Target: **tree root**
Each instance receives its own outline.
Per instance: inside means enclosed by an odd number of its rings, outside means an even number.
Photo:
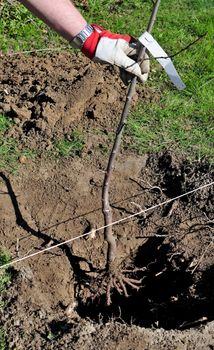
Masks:
[[[115,272],[110,271],[106,272],[102,279],[101,288],[105,289],[106,291],[106,302],[107,306],[111,305],[112,301],[111,296],[113,290],[116,290],[120,295],[124,295],[125,297],[129,297],[129,296],[127,289],[129,286],[133,289],[138,291],[142,286],[141,286],[143,279],[143,278],[139,279],[131,278],[127,276],[128,273],[128,275],[138,271],[144,271],[145,269],[144,268],[140,269],[128,270],[123,270]]]

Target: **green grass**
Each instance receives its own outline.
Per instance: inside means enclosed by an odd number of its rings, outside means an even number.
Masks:
[[[17,170],[18,166],[18,161],[21,156],[27,156],[25,157],[30,158],[34,155],[32,151],[26,149],[22,150],[21,151],[18,147],[18,142],[14,139],[12,137],[8,137],[7,134],[8,129],[13,126],[13,121],[9,119],[9,118],[5,116],[0,114],[0,171],[4,170],[11,171],[13,172]]]
[[[206,155],[212,162],[214,158],[213,98],[214,94],[214,51],[212,45],[212,39],[214,35],[214,8],[212,0],[191,0],[181,1],[162,0],[153,32],[154,36],[169,54],[177,52],[203,34],[208,34],[197,43],[173,59],[175,65],[187,87],[184,91],[180,92],[174,89],[166,75],[154,59],[151,63],[152,70],[148,86],[161,92],[160,101],[150,103],[138,102],[138,107],[129,117],[127,131],[129,147],[139,153],[159,151],[166,148],[171,149],[178,153],[186,153],[188,157],[200,159]],[[90,0],[89,5],[89,12],[84,12],[90,22],[96,22],[113,31],[124,33],[128,32],[137,37],[146,29],[151,10],[151,1],[123,1],[122,5],[117,6],[114,1],[102,1]]]
[[[213,71],[214,63],[214,53],[212,47],[214,13],[211,1],[199,1],[182,1],[171,2],[171,6],[167,7],[168,1],[162,2],[154,33],[161,44],[170,53],[176,52],[202,34],[207,32],[206,37],[180,55],[174,58],[174,62],[187,87],[184,91],[180,92],[174,90],[169,82],[167,76],[160,69],[156,63],[154,66],[156,73],[152,74],[148,85],[161,91],[161,98],[159,102],[147,103],[139,103],[137,110],[130,116],[128,124],[128,135],[133,137],[133,141],[130,146],[139,153],[150,152],[168,148],[172,149],[179,153],[185,152],[190,158],[200,158],[206,156],[212,161],[214,160],[214,140],[213,117],[214,73]]]
[[[23,6],[19,3],[15,1],[13,5],[11,5],[5,0],[3,1],[2,9],[0,15],[1,15],[0,34],[0,49],[4,52],[14,52],[31,50],[38,49],[46,49],[52,47],[56,47],[65,43],[57,34],[52,31],[40,20],[36,18]]]
[[[71,157],[78,156],[80,155],[84,145],[84,141],[83,136],[80,131],[76,130],[74,130],[71,134],[69,139],[65,139],[65,138],[58,140],[54,143],[54,151],[53,149],[54,154],[57,158],[62,157]]]
[[[1,293],[5,290],[6,286],[11,280],[11,273],[7,270],[1,269],[0,272],[0,307],[2,307],[1,298]],[[10,261],[10,257],[9,255],[4,249],[0,248],[0,266],[5,264],[9,262]],[[0,326],[0,350],[5,350],[7,349],[6,342],[6,337],[4,329]]]
[[[1,294],[5,287],[5,286],[11,279],[11,275],[9,271],[7,270],[1,269],[0,272],[0,292]],[[0,266],[1,266],[8,263],[10,260],[10,255],[2,248],[0,248]]]
[[[186,89],[181,92],[174,89],[169,80],[156,61],[152,59],[152,71],[147,85],[161,92],[160,101],[150,103],[138,102],[138,107],[129,117],[127,132],[130,147],[139,153],[159,151],[168,147],[178,153],[186,153],[189,157],[198,158],[207,156],[212,162],[214,158],[213,135],[213,116],[214,74],[213,70],[214,64],[214,52],[212,44],[212,39],[214,35],[214,8],[212,0],[162,0],[153,32],[154,36],[169,54],[177,52],[201,35],[207,32],[207,35],[193,46],[173,59],[176,67],[186,85]],[[81,0],[76,2],[89,23],[96,23],[115,32],[130,33],[137,38],[146,28],[151,11],[152,0],[138,0],[117,2],[109,0],[88,0],[88,7],[84,8]],[[2,13],[2,21],[0,25],[0,50],[29,50],[33,48],[45,48],[59,45],[61,41],[57,35],[49,30],[42,22],[34,17],[22,6],[18,5],[14,6],[11,12],[8,5],[4,5]],[[66,154],[70,146],[66,140],[58,143],[59,154]]]
[[[163,149],[172,149],[178,152],[186,152],[190,158],[195,158],[199,159],[206,156],[213,160],[214,156],[213,139],[214,141],[214,130],[212,126],[209,103],[204,102],[203,108],[198,108],[198,104],[197,97],[193,98],[186,96],[181,97],[169,91],[164,93],[159,103],[153,103],[152,109],[150,104],[140,104],[136,111],[132,115],[128,123],[128,130],[127,134],[131,136],[134,140],[130,147],[140,153],[148,151],[159,151]]]
[[[4,330],[1,328],[0,329],[0,350],[5,350],[7,349],[6,344],[6,338]]]

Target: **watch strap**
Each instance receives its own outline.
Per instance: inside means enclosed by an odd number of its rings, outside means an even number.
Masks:
[[[89,24],[87,24],[83,30],[75,36],[73,40],[71,41],[71,45],[73,48],[82,49],[83,46],[88,37],[94,32],[94,28]]]

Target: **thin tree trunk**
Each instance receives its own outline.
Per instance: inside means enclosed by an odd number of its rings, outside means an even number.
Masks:
[[[116,257],[117,251],[117,246],[115,238],[112,231],[112,212],[109,200],[109,195],[110,181],[116,157],[118,153],[121,142],[124,129],[125,125],[126,125],[131,101],[135,90],[137,79],[138,78],[134,77],[131,82],[128,91],[126,99],[119,124],[117,129],[115,138],[105,174],[102,191],[102,207],[104,218],[104,222],[107,226],[104,230],[104,237],[108,244],[107,259],[106,267],[109,272],[113,268],[113,264]],[[150,33],[152,29],[155,22],[157,13],[161,0],[157,0],[155,4],[148,24],[147,31]],[[146,48],[142,47],[139,53],[138,57],[138,61],[141,61],[145,54]]]

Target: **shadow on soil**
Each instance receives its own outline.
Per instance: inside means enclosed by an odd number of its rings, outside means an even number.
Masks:
[[[210,321],[214,319],[214,311],[212,307],[214,300],[214,282],[213,278],[214,268],[205,271],[202,275],[198,276],[201,281],[197,284],[193,274],[188,270],[189,262],[184,259],[181,255],[173,255],[170,251],[170,246],[164,243],[164,238],[152,238],[145,244],[139,248],[134,261],[135,267],[140,267],[147,266],[147,270],[136,274],[135,278],[143,278],[142,287],[138,292],[130,289],[128,298],[122,296],[115,292],[112,296],[112,304],[109,308],[105,304],[105,296],[96,299],[92,302],[90,301],[86,304],[79,305],[78,312],[81,317],[88,317],[97,322],[108,322],[110,318],[130,324],[145,327],[154,327],[168,329],[183,329],[197,326],[199,324]]]
[[[17,197],[14,191],[11,183],[8,177],[4,173],[0,172],[0,177],[4,182],[7,188],[7,190],[11,200],[16,218],[16,224],[26,231],[26,232],[31,234],[35,237],[39,238],[43,240],[41,247],[45,247],[51,240],[55,244],[61,244],[62,242],[55,238],[44,232],[38,231],[32,228],[24,218],[20,209],[17,199]],[[86,281],[89,279],[86,273],[80,268],[79,263],[82,261],[87,262],[92,272],[97,270],[93,268],[92,264],[85,259],[81,257],[77,256],[73,254],[72,249],[68,244],[64,244],[59,247],[66,256],[69,262],[77,280],[79,282],[83,280]]]

